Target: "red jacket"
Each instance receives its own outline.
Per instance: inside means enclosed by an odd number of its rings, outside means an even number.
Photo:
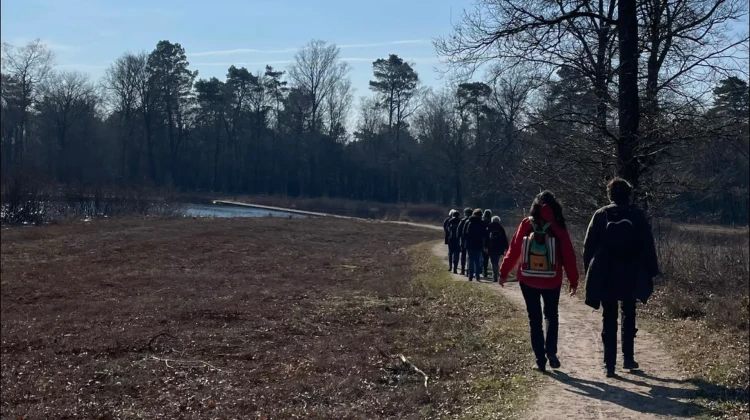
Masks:
[[[557,262],[561,260],[561,264],[557,264],[557,271],[555,277],[549,278],[534,278],[524,276],[520,269],[515,272],[518,281],[528,286],[540,289],[554,289],[562,286],[562,272],[564,268],[571,287],[577,287],[579,277],[574,249],[567,231],[555,223],[552,209],[545,205],[541,209],[541,216],[544,221],[551,223],[550,230],[560,245],[555,249]],[[529,218],[524,218],[514,235],[509,248],[504,257],[500,267],[500,278],[507,278],[510,272],[520,264],[519,260],[522,254],[523,238],[532,232],[531,222]]]

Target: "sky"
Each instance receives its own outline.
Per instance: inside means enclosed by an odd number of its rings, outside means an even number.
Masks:
[[[439,86],[445,82],[437,68],[440,64],[432,44],[433,39],[451,32],[452,24],[458,21],[463,9],[471,7],[471,0],[219,0],[212,1],[135,0],[2,0],[0,15],[0,40],[16,45],[22,45],[38,37],[53,50],[59,68],[80,70],[98,80],[109,65],[124,52],[151,51],[160,39],[180,43],[186,50],[191,69],[198,69],[200,78],[216,77],[223,80],[230,65],[245,66],[251,71],[262,70],[267,63],[281,70],[289,65],[297,49],[313,39],[320,39],[340,46],[340,57],[352,65],[351,77],[356,97],[369,95],[368,81],[372,78],[372,61],[394,53],[414,64],[422,82],[429,86]]]

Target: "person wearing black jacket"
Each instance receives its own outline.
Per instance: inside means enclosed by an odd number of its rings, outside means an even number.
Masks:
[[[586,304],[597,310],[601,305],[603,312],[602,338],[604,349],[604,360],[607,377],[614,377],[617,352],[618,308],[622,314],[622,324],[621,337],[624,369],[635,369],[639,367],[634,357],[634,340],[637,332],[636,323],[636,300],[646,303],[653,291],[653,278],[659,274],[658,262],[651,228],[644,212],[630,203],[633,188],[626,180],[615,178],[607,184],[607,191],[611,204],[596,211],[589,224],[584,243],[584,266],[586,274]]]
[[[469,264],[468,273],[469,281],[472,281],[475,276],[478,282],[481,271],[481,264],[482,252],[485,246],[486,230],[486,225],[482,219],[482,213],[481,209],[475,209],[465,226],[463,233],[469,260]]]
[[[492,264],[493,282],[497,282],[499,273],[499,260],[505,253],[509,246],[505,230],[501,224],[501,220],[499,216],[493,216],[487,230],[487,236],[486,240],[487,246],[487,253]]]
[[[445,240],[444,244],[448,245],[448,241],[449,233],[447,229],[448,229],[448,223],[451,219],[453,215],[453,213],[457,211],[455,209],[451,209],[449,212],[448,216],[444,221],[443,225]]]
[[[486,246],[482,253],[482,262],[483,274],[485,278],[488,278],[488,267],[490,262],[489,255],[487,251]],[[489,227],[492,217],[492,211],[489,209],[485,209],[483,213],[482,219],[485,224],[485,231]]]
[[[447,240],[449,252],[449,271],[453,271],[454,274],[457,274],[457,269],[459,258],[460,249],[458,224],[460,224],[460,215],[458,211],[453,210],[452,216],[446,224],[446,228],[448,232]]]
[[[462,218],[458,227],[460,253],[461,275],[466,275],[467,273],[465,269],[466,265],[467,251],[465,245],[465,241],[464,236],[465,226],[469,218],[472,214],[472,209],[468,207],[464,209],[464,217]]]

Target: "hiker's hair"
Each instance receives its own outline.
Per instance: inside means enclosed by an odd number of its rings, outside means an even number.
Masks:
[[[478,208],[476,208],[475,210],[474,208],[472,215],[477,216],[481,216],[482,214],[482,210]]]
[[[449,218],[450,216],[451,218],[456,210],[455,209],[451,209],[448,214]]]
[[[555,222],[561,227],[565,229],[566,227],[565,219],[563,215],[562,207],[551,191],[545,190],[538,194],[534,199],[531,206],[529,215],[534,219],[538,220],[542,220],[541,213],[541,207],[545,205],[549,206],[553,212],[555,218]]]
[[[483,215],[483,219],[488,221],[491,220],[492,216],[492,211],[489,209],[485,209]]]
[[[467,206],[464,210],[464,215],[468,217],[472,215],[472,209],[468,207]]]
[[[501,222],[501,218],[499,216],[495,215],[496,216],[492,216],[491,222],[493,223],[500,224]]]
[[[617,205],[626,205],[630,203],[633,187],[627,180],[615,176],[607,185],[607,193],[609,200]]]
[[[456,218],[458,218],[460,216],[460,212],[456,210],[453,210],[452,213],[451,217]]]

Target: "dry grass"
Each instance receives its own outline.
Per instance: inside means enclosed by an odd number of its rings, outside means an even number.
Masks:
[[[389,224],[317,219],[143,220],[129,219],[2,231],[2,418],[286,418],[511,418],[531,389],[522,317],[498,298],[449,280],[443,266],[430,257],[428,248],[404,249],[437,236],[435,232]],[[401,353],[429,376],[428,393],[417,371],[388,356]]]
[[[661,222],[654,227],[663,278],[656,283],[654,297],[642,310],[650,327],[660,332],[672,353],[691,376],[701,392],[701,404],[722,418],[746,418],[750,413],[750,377],[749,324],[750,310],[748,296],[750,284],[750,262],[747,229],[687,226]]]

